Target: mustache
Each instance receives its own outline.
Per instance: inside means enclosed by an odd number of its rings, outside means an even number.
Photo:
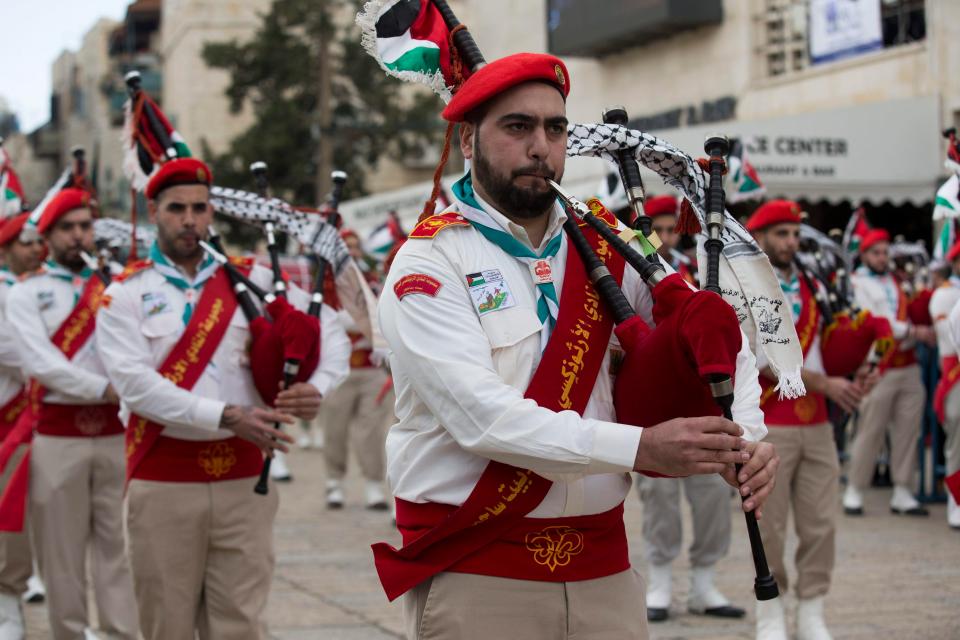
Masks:
[[[547,179],[555,180],[556,174],[549,166],[544,163],[537,163],[537,164],[513,170],[511,173],[511,179],[525,175],[532,175]]]

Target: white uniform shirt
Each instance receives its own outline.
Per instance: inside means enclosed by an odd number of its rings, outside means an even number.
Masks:
[[[187,303],[187,295],[151,266],[123,281],[113,283],[106,292],[111,298],[108,305],[102,306],[98,316],[96,341],[107,364],[107,370],[121,400],[121,419],[125,426],[131,412],[166,426],[163,435],[186,440],[211,440],[231,437],[234,432],[218,428],[226,404],[264,406],[254,385],[249,366],[248,352],[250,337],[247,320],[239,306],[230,321],[230,327],[192,390],[183,389],[159,374],[157,370],[184,332],[183,312]],[[321,311],[321,363],[308,381],[325,395],[344,379],[349,369],[350,343],[333,310],[324,305]],[[271,271],[255,265],[250,275],[251,280],[269,291],[272,283]],[[292,285],[287,293],[292,305],[305,310],[309,303],[309,295]]]
[[[952,337],[949,319],[951,311],[960,299],[960,278],[952,275],[949,280],[934,291],[929,303],[929,311],[934,323],[936,333],[938,350],[940,358],[957,354],[956,343]]]
[[[873,273],[864,266],[860,266],[851,276],[851,280],[857,305],[874,315],[886,318],[890,322],[894,338],[900,341],[900,350],[912,349],[914,345],[914,340],[905,340],[909,330],[909,322],[897,319],[899,294],[899,285],[890,273],[879,275]]]
[[[18,347],[19,342],[12,326],[7,320],[5,310],[5,304],[7,296],[16,279],[11,272],[4,270],[0,272],[0,406],[6,405],[20,390],[25,382],[22,371],[22,361]]]
[[[960,301],[957,302],[949,312],[947,322],[950,334],[950,337],[954,345],[960,345]]]
[[[554,482],[545,499],[529,516],[551,517],[601,513],[614,507],[626,497],[642,428],[615,423],[609,348],[583,416],[571,411],[553,412],[522,396],[541,358],[540,341],[541,324],[536,313],[536,292],[529,267],[489,241],[474,228],[458,227],[441,231],[432,239],[410,239],[399,252],[380,298],[379,315],[381,329],[392,351],[390,360],[397,398],[396,412],[399,422],[392,427],[386,441],[388,480],[396,496],[407,501],[463,504],[490,459],[532,470]],[[752,440],[765,436],[755,361],[745,338],[738,358],[733,416]],[[516,304],[479,316],[466,284],[466,274],[498,269]],[[399,301],[392,287],[399,278],[414,273],[425,273],[442,283],[437,295],[411,294]],[[627,265],[623,287],[629,300],[648,323],[652,323],[650,293],[638,275]],[[568,249],[565,236],[556,257],[550,262],[562,313],[563,272]],[[526,231],[487,205],[480,203],[498,225],[532,249]],[[558,205],[552,212],[544,244],[560,229],[566,216]],[[609,347],[619,350],[617,339],[612,335]]]
[[[34,275],[29,276],[12,287],[5,302],[8,321],[12,324],[18,338],[17,346],[23,363],[23,371],[28,377],[35,378],[48,390],[42,401],[52,404],[100,404],[109,382],[92,335],[70,361],[50,339],[73,309],[85,284],[79,276],[70,281],[51,275],[50,268],[45,267]],[[57,267],[58,271],[67,272],[63,267]]]

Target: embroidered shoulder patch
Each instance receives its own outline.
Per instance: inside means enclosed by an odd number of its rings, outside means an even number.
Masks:
[[[409,235],[408,238],[430,239],[434,237],[442,230],[448,227],[455,226],[469,226],[469,222],[467,222],[463,216],[455,212],[450,212],[429,217],[418,224]]]
[[[435,298],[442,285],[437,279],[426,274],[418,273],[414,273],[402,277],[395,283],[393,288],[397,298],[401,300],[406,296],[412,294],[425,294]]]
[[[591,198],[585,203],[594,215],[601,219],[609,226],[615,229],[618,227],[618,221],[615,215],[605,207],[599,199],[595,198]]]
[[[147,259],[139,260],[126,266],[121,274],[117,275],[113,280],[117,282],[123,282],[139,273],[143,272],[153,264],[151,260]]]
[[[238,267],[249,268],[254,264],[254,259],[250,257],[229,256],[229,262],[233,265]]]

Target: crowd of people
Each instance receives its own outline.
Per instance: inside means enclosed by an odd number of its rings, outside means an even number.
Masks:
[[[775,322],[751,324],[722,306],[733,327],[708,346],[690,333],[724,319],[696,317],[696,306],[721,302],[704,284],[705,253],[682,252],[678,230],[689,230],[690,194],[597,202],[577,213],[557,199],[569,143],[566,104],[572,81],[562,60],[544,54],[517,54],[487,63],[464,79],[442,113],[469,167],[452,188],[451,206],[433,215],[433,203],[381,266],[370,261],[356,232],[316,222],[335,248],[318,257],[318,288],[305,292],[253,258],[228,258],[212,229],[216,190],[210,168],[197,158],[150,153],[151,136],[130,137],[155,162],[143,187],[156,237],[147,257],[118,268],[96,250],[96,193],[79,167],[34,208],[8,217],[1,225],[0,421],[3,492],[0,513],[0,640],[24,638],[21,603],[35,566],[43,582],[53,638],[266,638],[264,615],[274,565],[273,526],[280,496],[264,478],[292,479],[281,455],[296,440],[280,426],[302,421],[321,431],[329,513],[350,505],[344,480],[352,448],[364,480],[363,506],[394,517],[403,545],[374,544],[372,562],[390,601],[402,597],[408,638],[647,638],[648,625],[674,616],[672,565],[683,549],[681,490],[693,513],[687,610],[696,615],[739,618],[747,614],[715,585],[715,569],[731,545],[734,495],[757,520],[778,591],[797,595],[796,638],[829,640],[824,606],[833,574],[838,516],[859,517],[882,449],[893,481],[889,510],[897,516],[928,517],[917,497],[916,448],[926,397],[914,350],[919,343],[940,349],[943,381],[934,398],[944,430],[947,474],[960,469],[960,364],[960,241],[928,270],[942,282],[934,291],[898,269],[888,233],[875,227],[857,235],[855,254],[806,226],[799,202],[764,201],[746,218],[743,243],[766,255],[741,285],[771,301]],[[704,394],[707,380],[732,397],[728,414],[688,415],[683,406],[694,387],[649,390],[675,402],[663,422],[625,424],[618,384],[631,359],[631,344],[660,329],[678,331],[674,354]],[[642,546],[648,565],[646,581],[631,566],[622,505],[635,483],[643,506]],[[783,597],[756,603],[757,640],[789,638]],[[646,281],[586,218],[643,252],[653,278]],[[634,315],[623,322],[597,292],[612,282]],[[785,557],[790,519],[799,542],[792,577]],[[678,329],[663,309],[671,299],[691,313]],[[960,530],[960,511],[951,496],[947,524]],[[836,433],[851,441],[844,470]],[[92,590],[98,628],[92,629],[87,597]],[[639,212],[654,232],[641,238]],[[776,348],[756,336],[782,335]],[[380,295],[375,309],[355,302]],[[361,274],[348,293],[341,280]]]

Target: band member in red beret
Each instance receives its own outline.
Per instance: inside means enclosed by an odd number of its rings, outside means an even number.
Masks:
[[[453,187],[454,203],[443,213],[425,218],[410,234],[393,262],[379,304],[380,325],[390,348],[399,419],[387,436],[387,475],[396,498],[396,520],[405,545],[400,550],[383,543],[374,546],[375,564],[389,598],[403,596],[408,638],[548,638],[569,637],[647,638],[642,585],[630,565],[621,505],[631,486],[629,471],[639,470],[681,475],[723,472],[740,487],[726,465],[745,459],[747,509],[761,506],[770,489],[777,462],[770,444],[753,442],[764,435],[753,356],[746,347],[737,359],[735,423],[711,417],[674,420],[642,429],[617,422],[613,411],[611,325],[594,324],[591,286],[561,227],[567,216],[545,178],[562,179],[567,141],[566,98],[572,85],[564,62],[553,56],[523,52],[487,64],[472,74],[447,105],[442,117],[460,125],[459,147],[472,167]],[[623,291],[644,318],[650,318],[651,296],[636,271],[623,271]],[[579,321],[579,339],[567,339],[575,329]]]
[[[28,419],[25,415],[29,401],[22,363],[14,329],[7,320],[4,309],[8,292],[19,278],[39,268],[43,260],[44,246],[41,236],[33,228],[23,229],[30,213],[23,213],[4,221],[0,227],[0,298],[0,442],[5,442],[19,419]],[[33,558],[27,530],[16,532],[0,532],[0,630],[9,637],[23,638],[24,626],[20,608],[21,594],[27,591],[33,570]],[[4,491],[14,470],[27,450],[27,445],[10,442],[16,449],[0,478],[0,495]]]
[[[821,340],[825,324],[815,297],[820,284],[795,264],[794,258],[799,248],[801,209],[797,203],[789,200],[772,200],[761,205],[745,224],[773,265],[788,304],[804,354],[802,376],[807,395],[795,399],[781,399],[775,389],[776,377],[763,366],[763,356],[759,358],[763,391],[760,404],[769,432],[767,439],[775,445],[781,460],[775,486],[760,524],[768,560],[783,595],[790,587],[784,558],[789,514],[792,510],[799,543],[796,554],[797,637],[812,640],[830,639],[823,617],[823,600],[829,588],[835,560],[836,505],[839,477],[839,468],[832,426],[827,415],[826,399],[830,399],[847,412],[855,410],[865,391],[865,383],[826,375],[822,361]],[[757,603],[757,640],[784,640],[788,637],[782,598]]]
[[[201,636],[213,638],[266,638],[264,614],[273,571],[273,523],[279,503],[276,489],[260,496],[253,492],[265,455],[285,448],[291,437],[275,429],[273,423],[315,418],[322,397],[346,376],[350,344],[332,309],[321,308],[322,358],[310,378],[278,393],[274,409],[267,408],[255,388],[248,352],[252,334],[225,272],[200,246],[214,217],[209,192],[210,171],[200,160],[185,158],[165,162],[146,187],[150,220],[157,225],[157,238],[148,259],[130,266],[105,292],[109,302],[101,308],[96,339],[108,361],[106,369],[122,400],[121,415],[127,426],[127,493],[126,530],[143,637],[149,640]],[[272,272],[247,260],[234,265],[266,290],[272,285]],[[289,303],[305,310],[310,300],[303,290],[290,286]]]
[[[688,257],[677,249],[680,241],[680,235],[675,230],[679,207],[678,199],[669,195],[661,195],[648,198],[644,204],[645,213],[651,218],[651,227],[661,242],[661,246],[658,249],[658,254],[691,284],[697,285],[694,275],[694,270]]]
[[[870,485],[878,454],[883,446],[889,426],[890,444],[890,467],[894,488],[890,503],[891,513],[924,517],[929,513],[915,498],[913,492],[914,474],[916,467],[916,447],[924,408],[925,394],[915,353],[916,343],[934,344],[936,339],[933,327],[910,322],[908,314],[908,299],[903,287],[890,272],[890,236],[884,229],[872,229],[862,239],[859,249],[862,264],[851,277],[857,304],[862,308],[889,321],[896,341],[895,351],[876,385],[861,403],[856,435],[852,444],[847,487],[842,498],[845,514],[855,516],[863,514],[863,493]]]
[[[102,356],[92,336],[105,284],[86,266],[82,252],[94,253],[92,200],[89,192],[71,187],[58,192],[40,213],[36,227],[45,239],[50,255],[44,266],[12,287],[6,303],[7,318],[16,332],[25,374],[34,379],[39,406],[30,457],[29,509],[32,535],[47,593],[49,622],[54,639],[82,638],[90,623],[87,607],[88,593],[94,593],[100,630],[111,637],[136,639],[138,626],[130,568],[124,551],[122,504],[125,462],[122,425],[117,417],[118,396],[107,378]],[[88,551],[93,567],[87,568]]]

